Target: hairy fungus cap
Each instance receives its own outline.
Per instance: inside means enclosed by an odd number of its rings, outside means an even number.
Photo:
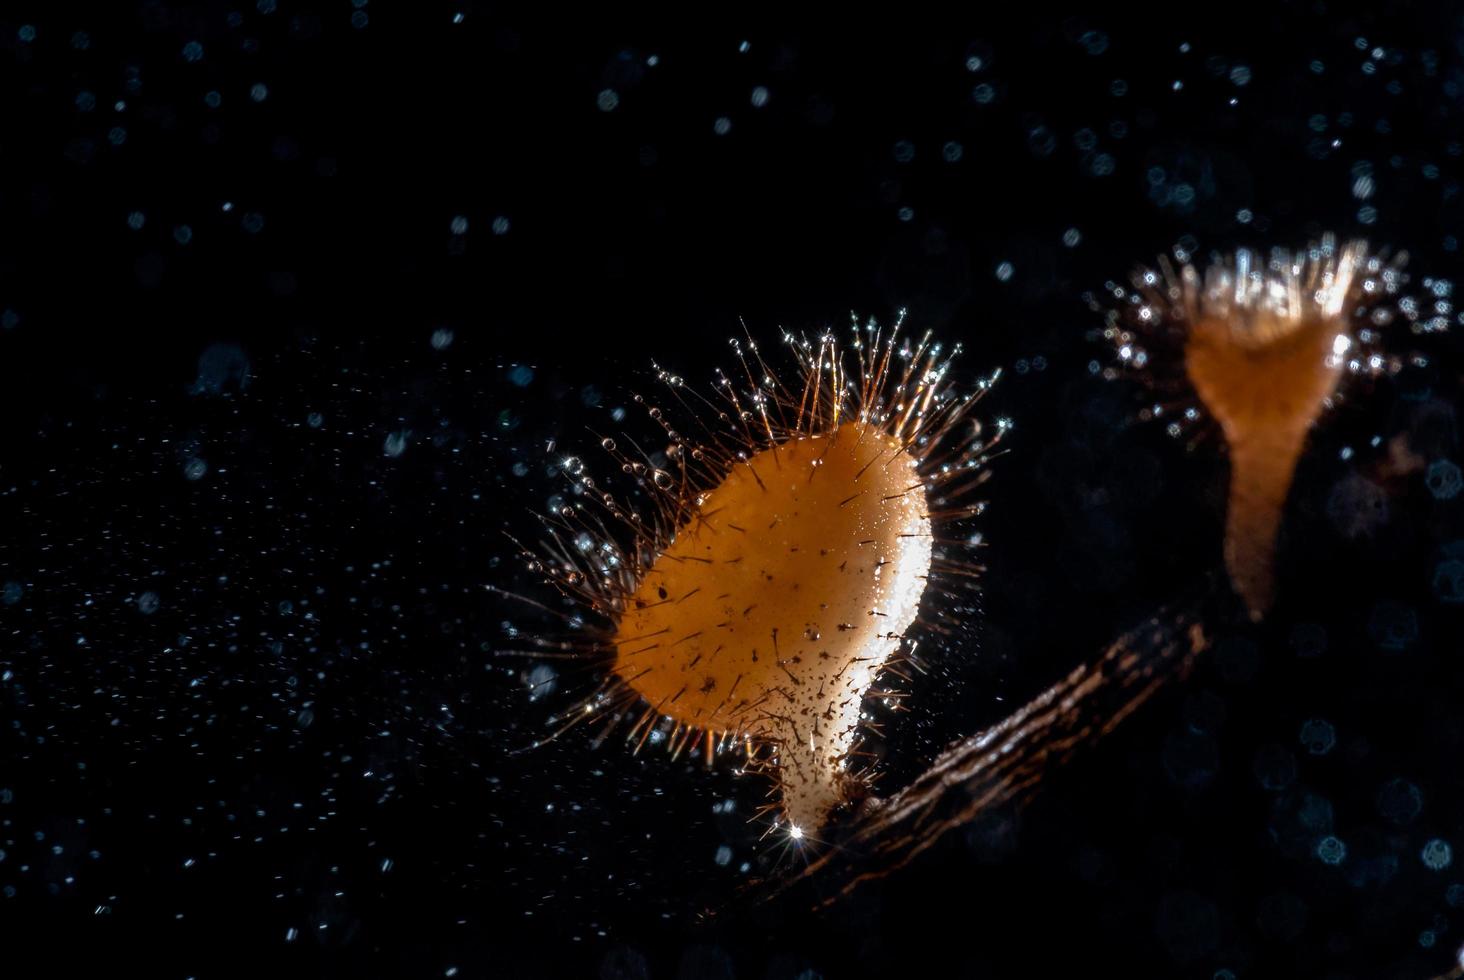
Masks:
[[[1222,429],[1229,450],[1231,467],[1224,554],[1232,584],[1254,620],[1262,619],[1275,598],[1275,550],[1284,506],[1307,435],[1335,396],[1343,374],[1396,369],[1396,361],[1375,355],[1361,359],[1351,352],[1375,338],[1373,327],[1390,321],[1393,312],[1384,305],[1402,285],[1402,255],[1387,263],[1358,240],[1339,248],[1330,236],[1302,251],[1273,250],[1268,258],[1246,249],[1215,260],[1202,275],[1184,254],[1178,271],[1166,256],[1158,269],[1141,268],[1133,277],[1134,292],[1123,297],[1129,302],[1106,331],[1126,362],[1154,371],[1158,366],[1143,341],[1177,345],[1187,386]],[[1162,404],[1149,414],[1162,414]]]
[[[634,746],[664,740],[671,754],[701,749],[709,763],[729,745],[746,749],[750,768],[768,771],[777,781],[782,822],[794,840],[811,840],[838,806],[865,795],[870,768],[852,766],[870,697],[893,702],[896,694],[878,683],[882,673],[911,658],[921,628],[954,638],[966,627],[979,568],[971,558],[980,541],[965,525],[984,509],[976,494],[1009,421],[986,433],[972,411],[997,374],[962,392],[946,375],[953,356],[927,337],[911,342],[871,322],[856,326],[847,345],[826,333],[815,341],[784,335],[802,383],[786,387],[752,344],[735,343],[742,383],[720,374],[715,400],[699,394],[674,374],[658,372],[680,409],[668,412],[636,395],[669,441],[664,457],[646,453],[634,439],[603,438],[600,444],[636,486],[635,500],[652,504],[649,513],[598,486],[577,458],[563,470],[576,481],[576,501],[544,516],[548,539],[524,555],[575,607],[609,623],[569,639],[536,638],[557,657],[604,657],[608,668],[598,689],[569,711],[555,735],[582,722],[603,719],[602,737],[626,719]],[[921,601],[929,589],[940,602]]]

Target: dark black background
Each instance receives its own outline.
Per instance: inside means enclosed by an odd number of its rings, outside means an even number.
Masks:
[[[1446,463],[1457,456],[1458,337],[1386,336],[1392,353],[1426,353],[1429,366],[1348,390],[1303,460],[1283,538],[1281,603],[1263,629],[1213,623],[1221,641],[1192,679],[1151,706],[1018,814],[999,813],[831,912],[708,915],[774,856],[747,821],[763,785],[576,735],[527,751],[590,676],[557,662],[556,691],[531,702],[519,649],[547,620],[486,585],[551,601],[502,533],[533,539],[566,451],[602,468],[590,431],[652,431],[629,393],[656,389],[650,362],[708,381],[744,328],[765,339],[908,309],[910,327],[964,343],[963,378],[1005,368],[988,410],[1017,424],[990,486],[983,616],[962,641],[937,650],[884,744],[893,787],[951,741],[997,719],[1143,616],[1216,580],[1226,468],[1219,438],[1184,443],[1133,420],[1142,389],[1095,375],[1111,358],[1081,297],[1188,235],[1200,249],[1301,244],[1329,229],[1410,251],[1414,291],[1457,275],[1464,145],[1464,22],[1453,4],[1304,4],[1087,13],[1029,7],[913,23],[902,8],[772,24],[730,14],[706,24],[508,17],[487,5],[389,2],[129,3],[10,3],[0,13],[0,727],[0,923],[12,975],[63,974],[85,962],[147,965],[152,975],[669,976],[1043,975],[1425,977],[1447,969],[1462,942],[1463,860],[1435,871],[1420,856],[1431,839],[1464,847],[1461,512]],[[1331,724],[1336,744],[1319,755],[1299,733],[1314,718]],[[1347,846],[1338,867],[1316,856],[1327,834]]]

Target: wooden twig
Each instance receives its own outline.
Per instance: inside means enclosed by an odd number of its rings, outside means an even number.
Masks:
[[[901,869],[950,832],[997,808],[1028,802],[1048,773],[1113,730],[1168,683],[1184,678],[1210,642],[1198,605],[1162,612],[1116,640],[1096,661],[1080,666],[998,724],[951,746],[914,782],[885,801],[874,800],[796,875],[751,886],[746,896],[765,901],[816,878],[815,907],[825,907],[849,895],[863,883]]]

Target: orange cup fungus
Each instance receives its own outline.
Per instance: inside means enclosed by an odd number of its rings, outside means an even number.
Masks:
[[[572,709],[564,727],[589,719],[604,719],[607,731],[623,720],[637,749],[657,732],[673,753],[701,750],[710,762],[722,749],[739,748],[776,778],[782,824],[795,839],[816,833],[839,807],[865,794],[868,775],[853,764],[869,697],[882,695],[880,677],[910,655],[922,626],[942,635],[960,628],[970,608],[955,600],[929,610],[923,600],[933,588],[957,600],[971,588],[977,571],[970,555],[979,538],[962,527],[982,509],[973,496],[1006,422],[989,435],[970,411],[994,378],[962,393],[946,379],[950,358],[927,338],[914,344],[868,324],[845,346],[828,334],[813,342],[787,337],[802,384],[786,387],[751,345],[738,348],[742,383],[721,376],[716,400],[699,395],[677,376],[659,373],[697,435],[683,434],[660,407],[648,408],[669,442],[665,454],[625,453],[608,437],[601,443],[651,506],[646,513],[600,489],[575,460],[567,467],[581,491],[573,505],[547,516],[548,538],[529,558],[573,602],[604,622],[579,651],[600,657],[606,669],[599,689]]]
[[[1110,312],[1106,334],[1126,365],[1157,372],[1179,366],[1184,384],[1219,425],[1229,450],[1230,470],[1223,559],[1233,586],[1255,621],[1264,617],[1275,597],[1275,552],[1285,503],[1308,433],[1337,395],[1343,373],[1374,373],[1398,367],[1397,362],[1366,350],[1395,313],[1390,302],[1404,281],[1401,256],[1390,262],[1368,251],[1365,241],[1353,241],[1339,249],[1330,235],[1302,252],[1275,250],[1267,261],[1248,249],[1217,259],[1202,273],[1178,250],[1179,268],[1162,256],[1157,269],[1142,267],[1132,277],[1133,291],[1109,285],[1123,306]],[[1158,417],[1174,407],[1160,404],[1147,414]],[[1165,366],[1160,348],[1168,348],[1173,363]],[[1177,421],[1169,431],[1180,434]]]

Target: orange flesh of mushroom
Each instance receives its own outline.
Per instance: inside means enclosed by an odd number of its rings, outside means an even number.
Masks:
[[[1235,589],[1246,604],[1253,620],[1260,620],[1273,602],[1275,586],[1275,549],[1285,502],[1307,434],[1338,386],[1341,371],[1329,359],[1341,329],[1336,320],[1320,315],[1283,324],[1265,312],[1242,330],[1223,317],[1200,318],[1192,328],[1185,349],[1185,370],[1200,399],[1219,423],[1228,444],[1231,466],[1223,558]]]
[[[795,832],[813,832],[847,796],[847,764],[859,724],[862,699],[916,617],[932,558],[931,522],[916,462],[893,437],[872,426],[846,422],[828,433],[794,439],[750,456],[703,498],[696,512],[645,573],[616,623],[614,671],[660,714],[683,726],[774,744],[785,814]]]

